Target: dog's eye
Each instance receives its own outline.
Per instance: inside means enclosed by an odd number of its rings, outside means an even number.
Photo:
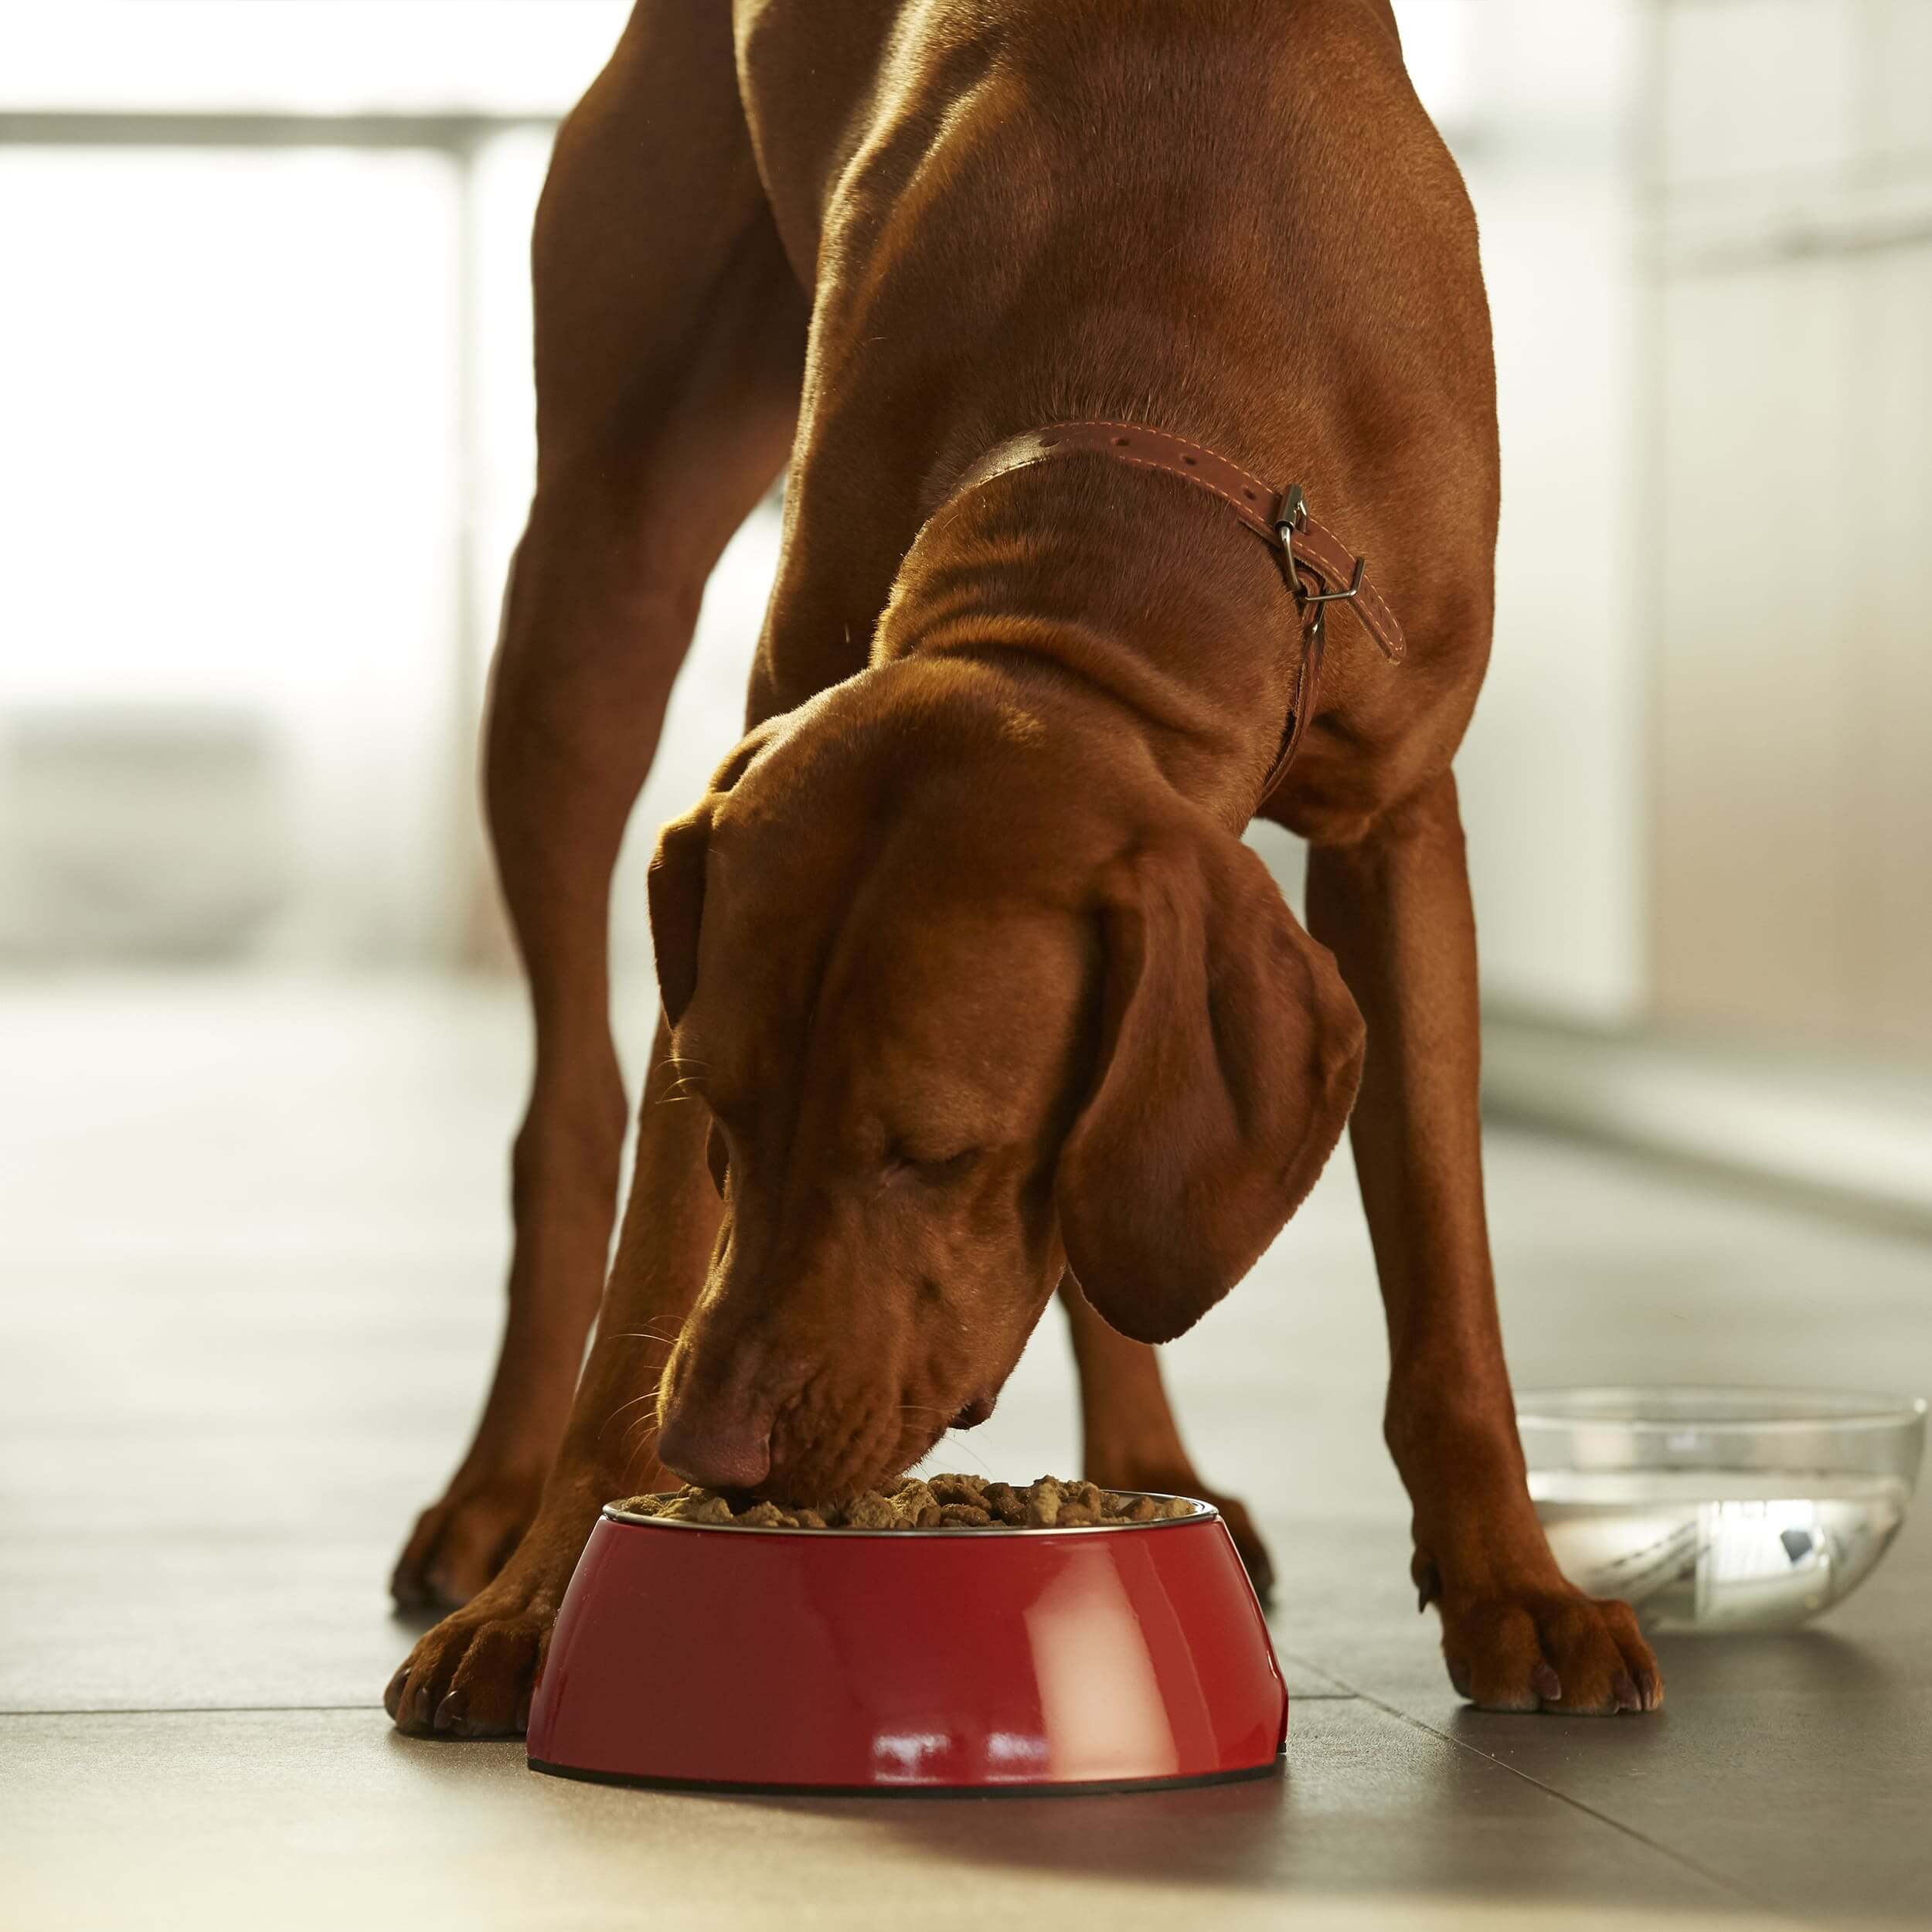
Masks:
[[[728,1151],[721,1128],[714,1119],[710,1126],[707,1139],[706,1154],[707,1162],[715,1187],[721,1200],[724,1198],[730,1165]]]
[[[887,1163],[888,1175],[909,1175],[928,1183],[939,1184],[964,1177],[979,1160],[985,1150],[971,1147],[947,1156],[934,1157],[917,1154],[903,1147],[895,1147],[889,1155]]]

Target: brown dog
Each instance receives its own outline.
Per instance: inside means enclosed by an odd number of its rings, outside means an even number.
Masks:
[[[1488,651],[1498,482],[1488,329],[1470,209],[1456,170],[1410,89],[1386,0],[930,0],[925,5],[642,0],[610,65],[562,131],[536,230],[539,481],[509,594],[487,742],[491,823],[536,1012],[537,1074],[515,1158],[516,1247],[504,1355],[474,1447],[398,1566],[400,1599],[465,1603],[417,1645],[386,1700],[405,1730],[478,1735],[520,1728],[551,1618],[599,1504],[673,1475],[814,1499],[885,1479],[987,1410],[1066,1267],[1090,1477],[1114,1485],[1198,1490],[1147,1345],[1187,1328],[1250,1267],[1314,1179],[1349,1109],[1392,1338],[1387,1438],[1414,1503],[1415,1579],[1440,1611],[1451,1679],[1482,1705],[1587,1711],[1654,1707],[1662,1683],[1627,1607],[1583,1598],[1555,1570],[1526,1493],[1495,1315],[1481,1194],[1475,939],[1451,765]],[[651,883],[665,1020],[644,1099],[636,1175],[593,1349],[570,1406],[614,1210],[624,1101],[605,1010],[607,879],[711,565],[789,454],[784,558],[752,678],[750,733],[693,814],[665,831]],[[1332,622],[1318,702],[1302,681],[1311,611],[1229,504],[1176,473],[1092,451],[962,483],[1005,438],[1070,420],[1170,431],[1307,500],[1373,567],[1410,647],[1397,667],[1347,617]],[[1308,937],[1239,836],[1276,764],[1294,708],[1295,757],[1267,812],[1311,842]]]

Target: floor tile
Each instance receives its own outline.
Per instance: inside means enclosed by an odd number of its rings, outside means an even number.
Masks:
[[[743,1799],[644,1794],[529,1774],[517,1746],[412,1743],[365,1713],[0,1718],[10,1798],[0,1883],[16,1922],[43,1932],[180,1927],[339,1927],[345,1923],[540,1927],[900,1928],[1080,1924],[1172,1932],[1179,1927],[1632,1927],[1696,1923],[1741,1928],[1770,1923],[1711,1883],[1478,1755],[1365,1705],[1318,1702],[1295,1715],[1290,1769],[1277,1781],[1142,1798],[888,1801]]]

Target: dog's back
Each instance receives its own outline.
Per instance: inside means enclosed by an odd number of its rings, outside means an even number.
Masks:
[[[1352,765],[1342,816],[1447,757],[1466,723],[1486,659],[1498,490],[1492,366],[1473,215],[1458,170],[1410,87],[1386,9],[1360,0],[1265,7],[1232,0],[932,0],[931,5],[825,9],[797,0],[740,0],[739,80],[765,185],[794,266],[814,291],[814,328],[794,465],[795,515],[779,603],[801,633],[866,635],[922,520],[968,464],[1004,435],[1057,419],[1129,419],[1182,431],[1266,474],[1292,477],[1366,554],[1410,630],[1430,642],[1401,681],[1358,675],[1348,648],[1331,655],[1329,730],[1386,754],[1392,778]],[[823,672],[816,662],[777,702],[793,702]]]
[[[1212,440],[1294,447],[1358,436],[1362,414],[1427,413],[1433,436],[1458,411],[1479,423],[1492,406],[1485,358],[1468,352],[1487,335],[1472,216],[1458,172],[1410,87],[1386,10],[1359,0],[1258,9],[1248,0],[975,0],[828,9],[799,0],[741,0],[740,78],[767,188],[795,264],[815,291],[821,343],[842,386],[915,342],[930,372],[951,347],[970,376],[992,375],[1020,413],[1124,411],[1152,395],[1189,406],[1189,429]]]

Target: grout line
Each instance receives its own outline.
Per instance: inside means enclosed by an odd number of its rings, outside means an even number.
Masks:
[[[1277,1642],[1274,1645],[1278,1658],[1325,1679],[1333,1689],[1327,1692],[1313,1691],[1303,1693],[1304,1698],[1333,1697],[1338,1699],[1358,1699],[1363,1694],[1347,1685],[1332,1672],[1314,1663],[1309,1658],[1288,1651]],[[1274,1641],[1274,1633],[1270,1630],[1270,1641]]]
[[[380,1713],[385,1709],[379,1699],[362,1702],[242,1706],[200,1705],[153,1706],[0,1708],[0,1723],[11,1718],[83,1718],[144,1716],[310,1714],[366,1711]],[[1344,1685],[1333,1689],[1289,1690],[1291,1703],[1364,1701],[1362,1693]]]
[[[368,1711],[383,1713],[384,1707],[379,1699],[363,1702],[250,1706],[161,1706],[9,1709],[0,1710],[0,1722],[9,1718],[83,1718],[101,1716],[306,1713]]]
[[[1536,1789],[1715,1885],[1747,1905],[1798,1926],[1813,1922],[1794,1917],[1781,1906],[1767,1903],[1733,1881],[1609,1815],[1601,1811],[1473,1743],[1357,1687],[1349,1686],[1351,1696],[1403,1723],[1512,1775]],[[1284,1652],[1291,1662],[1344,1684],[1347,1682],[1304,1657]]]

